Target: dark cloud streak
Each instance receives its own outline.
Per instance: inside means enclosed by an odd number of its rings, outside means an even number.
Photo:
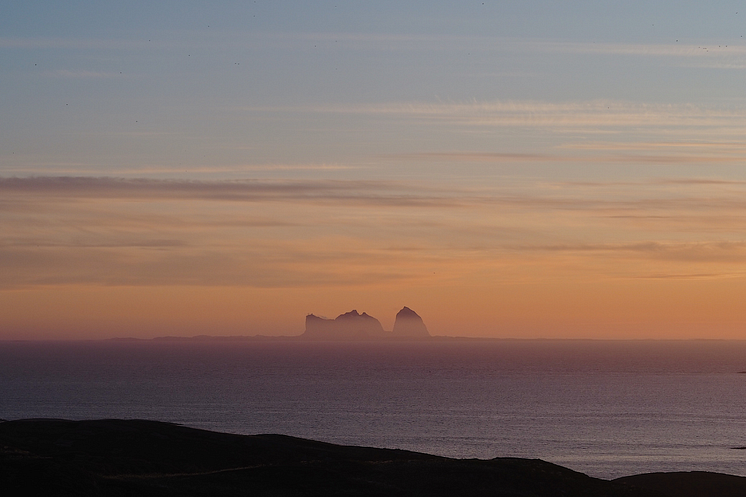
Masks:
[[[135,179],[103,177],[30,177],[26,178],[0,178],[0,193],[11,194],[40,195],[46,198],[69,199],[106,199],[203,200],[248,202],[261,201],[309,201],[320,202],[329,201],[360,202],[399,206],[418,205],[455,206],[455,199],[435,189],[417,188],[398,183],[377,181],[346,181],[336,180],[314,181],[265,181],[253,180],[231,181],[202,181]]]

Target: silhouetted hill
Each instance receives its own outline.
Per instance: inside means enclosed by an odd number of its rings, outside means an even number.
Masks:
[[[66,421],[62,420],[20,420],[0,423],[0,495],[151,496],[228,496],[241,495],[264,496],[477,496],[544,497],[554,496],[663,497],[667,489],[696,488],[696,482],[705,482],[713,488],[721,482],[742,481],[741,478],[709,473],[661,475],[656,481],[667,483],[658,490],[644,488],[646,475],[613,481],[597,479],[544,461],[509,458],[459,460],[407,451],[336,445],[279,435],[233,435],[189,428],[167,423],[137,420]],[[669,494],[689,497],[718,495],[725,497],[736,494],[706,492]]]
[[[625,483],[647,489],[655,490],[668,497],[699,497],[703,496],[724,497],[746,497],[746,477],[735,476],[716,473],[692,471],[692,472],[650,473],[620,478],[614,481]]]

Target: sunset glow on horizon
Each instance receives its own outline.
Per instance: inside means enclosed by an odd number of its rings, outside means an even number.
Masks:
[[[0,339],[61,339],[214,335],[299,335],[307,313],[332,317],[353,309],[373,315],[390,331],[397,311],[407,305],[423,318],[432,335],[510,338],[687,339],[746,339],[746,103],[742,85],[746,64],[746,16],[733,1],[706,7],[690,2],[603,6],[593,3],[505,2],[375,2],[221,2],[158,2],[108,6],[75,1],[6,5],[0,24],[0,81]]]

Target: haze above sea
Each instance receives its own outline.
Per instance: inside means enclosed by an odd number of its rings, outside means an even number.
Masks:
[[[746,433],[746,373],[746,341],[438,340],[434,341],[346,343],[338,342],[177,340],[158,341],[0,342],[0,419],[49,417],[70,419],[139,418],[173,422],[199,428],[242,434],[278,433],[336,443],[407,449],[452,457],[469,458],[516,457],[544,459],[593,476],[610,478],[647,472],[705,470],[746,476]]]

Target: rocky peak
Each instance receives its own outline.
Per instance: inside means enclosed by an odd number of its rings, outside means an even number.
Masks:
[[[430,335],[421,317],[416,312],[405,306],[397,313],[392,335],[396,337],[405,337],[410,338],[429,337]]]
[[[306,331],[304,335],[309,338],[336,340],[342,340],[374,338],[379,338],[386,334],[378,320],[364,312],[360,315],[356,310],[352,310],[333,319],[320,318],[312,314],[306,315]]]

